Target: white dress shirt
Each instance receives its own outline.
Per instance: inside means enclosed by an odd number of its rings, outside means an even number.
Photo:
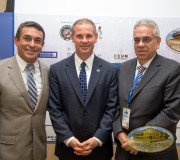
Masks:
[[[87,88],[88,89],[89,82],[92,69],[92,67],[94,59],[94,54],[92,54],[88,59],[83,62],[87,63],[86,64],[85,68],[86,72]],[[74,55],[75,60],[75,64],[78,77],[79,77],[80,72],[81,68],[81,64],[83,61],[84,60],[82,60],[78,57],[76,53],[75,52],[75,57]],[[66,145],[67,146],[69,146],[70,141],[75,137],[71,137],[63,141]],[[96,137],[92,137],[95,138],[99,143],[101,147],[103,143],[103,142],[97,138]]]
[[[156,54],[142,66],[145,67],[145,69],[143,73],[142,74],[144,75],[147,69],[154,58]],[[135,73],[135,79],[138,73],[138,67],[141,66],[141,65],[138,60],[137,58],[137,63]]]
[[[38,100],[39,98],[39,96],[41,92],[42,86],[42,81],[41,74],[38,61],[37,60],[34,64],[34,69],[32,71],[36,85],[37,89]],[[18,65],[19,66],[22,77],[27,90],[28,90],[27,79],[27,71],[28,71],[26,67],[28,63],[23,60],[17,53],[16,56],[16,57]]]
[[[92,69],[92,66],[94,58],[94,54],[92,54],[88,59],[84,61],[86,63],[85,69],[86,71],[86,76],[87,84],[87,88],[88,90],[89,81]],[[83,60],[81,60],[77,55],[76,53],[74,59],[75,57],[75,64],[78,77],[79,77],[79,76],[81,69],[81,62],[82,64]]]

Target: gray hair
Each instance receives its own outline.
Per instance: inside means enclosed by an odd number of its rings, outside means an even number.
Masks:
[[[136,23],[134,27],[134,31],[135,31],[136,27],[143,25],[150,27],[152,27],[154,30],[154,36],[156,37],[160,37],[160,33],[159,28],[157,24],[157,23],[152,20],[148,19],[144,19],[140,20]]]
[[[72,27],[72,35],[76,34],[75,33],[75,26],[78,25],[87,24],[91,24],[93,27],[93,32],[95,36],[97,32],[95,24],[92,20],[85,18],[81,18],[83,19],[77,19],[79,20],[75,21]]]
[[[17,30],[16,35],[17,39],[20,40],[21,32],[22,34],[22,29],[25,27],[33,27],[37,29],[43,33],[43,43],[45,38],[45,34],[44,30],[41,25],[33,21],[27,21],[22,23],[21,23]]]

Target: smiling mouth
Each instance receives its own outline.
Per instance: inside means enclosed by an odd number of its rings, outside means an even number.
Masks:
[[[137,52],[139,53],[143,53],[148,51],[144,51],[140,50],[140,51]]]
[[[82,49],[88,49],[90,47],[88,46],[81,46]]]
[[[29,54],[33,54],[37,51],[33,51],[27,50],[25,51],[28,52]]]
[[[88,46],[80,46],[83,47],[90,47]]]

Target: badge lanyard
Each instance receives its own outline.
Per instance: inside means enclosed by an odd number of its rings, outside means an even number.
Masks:
[[[130,114],[131,110],[132,109],[128,108],[129,102],[131,97],[133,93],[133,89],[138,85],[139,81],[138,80],[134,86],[135,78],[135,73],[134,75],[132,88],[129,93],[127,105],[127,107],[123,107],[123,111],[122,122],[122,127],[127,130],[129,129]]]
[[[138,80],[134,86],[135,79],[135,75],[134,73],[133,83],[132,87],[133,85],[134,87],[133,86],[129,93],[127,104],[127,108],[128,107],[130,99],[133,93],[132,93],[134,89],[135,88],[136,88],[139,83],[141,79]]]

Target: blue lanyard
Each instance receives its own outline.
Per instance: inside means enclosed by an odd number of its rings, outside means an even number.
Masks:
[[[133,83],[132,87],[133,86],[129,93],[127,104],[128,107],[129,103],[129,102],[132,95],[132,93],[134,89],[135,88],[136,88],[139,83],[141,79],[138,80],[134,86],[135,79],[135,75],[134,73]]]

